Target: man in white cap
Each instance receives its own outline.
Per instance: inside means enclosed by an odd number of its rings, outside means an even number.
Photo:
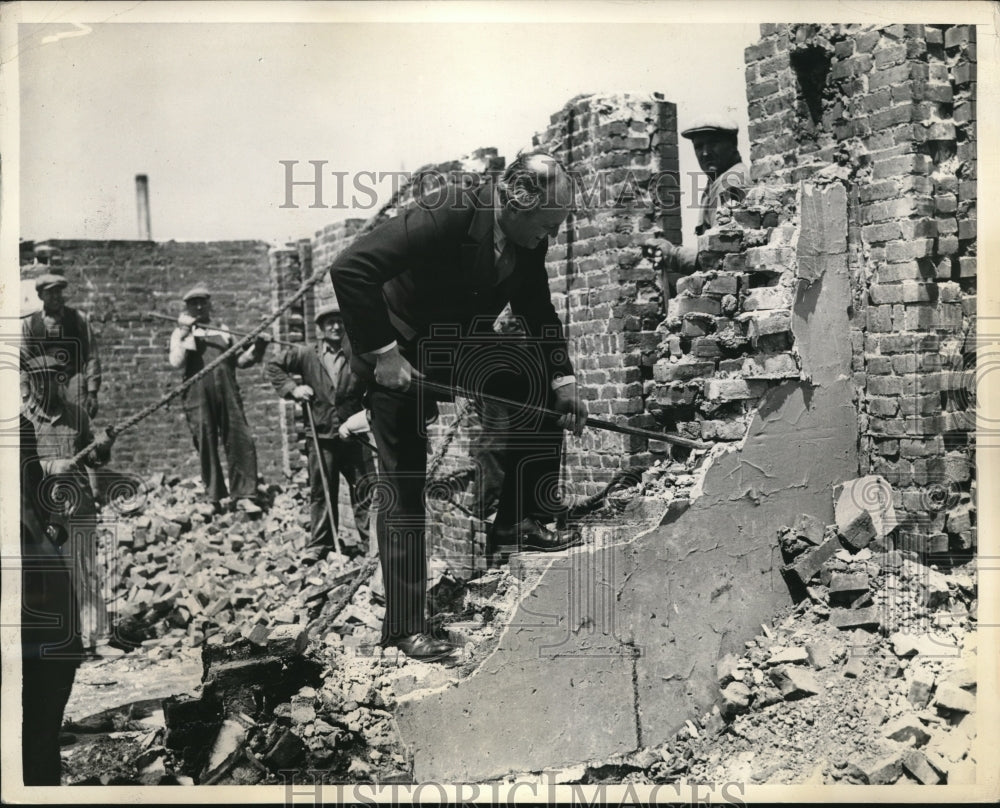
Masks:
[[[691,140],[701,169],[707,177],[709,183],[702,194],[695,232],[697,236],[716,226],[718,210],[728,203],[742,201],[746,194],[746,187],[749,181],[749,167],[743,163],[738,148],[738,123],[724,116],[706,116],[696,120],[680,134]],[[698,251],[696,246],[678,246],[665,239],[656,239],[646,244],[647,252],[659,263],[663,272],[662,284],[665,295],[671,291],[678,277],[692,273],[698,268]]]
[[[242,510],[253,509],[257,498],[257,458],[255,446],[244,411],[235,371],[259,363],[266,349],[267,338],[261,337],[237,357],[232,357],[185,391],[183,395],[185,413],[200,460],[202,477],[209,499],[218,508],[223,499],[230,496]],[[171,335],[168,361],[173,367],[183,368],[185,380],[197,373],[233,345],[234,339],[225,325],[211,326],[211,294],[206,286],[198,284],[184,295],[185,312],[178,317],[178,325]],[[220,439],[224,446],[228,463],[228,489],[222,469],[219,448]]]
[[[66,305],[64,299],[64,289],[69,284],[63,275],[47,272],[36,279],[35,288],[43,308],[22,320],[22,334],[25,352],[28,357],[46,355],[57,359],[61,376],[65,379],[67,399],[83,407],[91,419],[98,413],[98,394],[102,379],[97,342],[88,318],[81,312]]]
[[[365,391],[365,384],[351,368],[349,343],[345,339],[342,315],[337,304],[322,307],[314,318],[323,338],[314,345],[299,345],[288,347],[279,358],[268,361],[266,365],[267,374],[276,391],[283,397],[304,403],[303,408],[311,408],[319,445],[318,455],[312,442],[307,438],[311,513],[311,539],[302,562],[312,565],[334,549],[334,534],[339,531],[338,502],[339,479],[342,474],[347,483],[358,536],[343,537],[341,542],[348,556],[367,552],[369,541],[369,514],[371,485],[358,485],[367,476],[374,481],[375,469],[372,454],[363,439],[353,438],[368,432],[369,427],[362,401]],[[333,510],[331,526],[324,489],[324,475],[328,484]],[[305,422],[307,432],[311,430],[310,419],[306,413]],[[302,383],[297,383],[292,374],[300,375]]]

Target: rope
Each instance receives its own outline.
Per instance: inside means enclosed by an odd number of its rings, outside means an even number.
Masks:
[[[170,391],[160,399],[135,413],[119,425],[107,427],[108,434],[114,437],[130,429],[175,399],[238,351],[243,350],[248,346],[288,309],[304,297],[307,292],[326,276],[326,271],[316,272],[280,307],[262,320],[260,324],[209,363],[202,369]],[[378,212],[372,216],[352,238],[352,242],[371,232],[381,221],[383,214],[394,206],[410,187],[412,180],[402,186]],[[70,458],[74,464],[79,464],[96,448],[98,441],[96,440]]]

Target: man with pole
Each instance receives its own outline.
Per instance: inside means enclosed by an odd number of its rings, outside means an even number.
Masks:
[[[257,510],[257,454],[243,407],[235,372],[237,367],[245,368],[261,361],[268,340],[262,335],[238,357],[233,356],[184,391],[184,410],[200,460],[202,478],[210,501],[218,508],[223,499],[230,495],[241,510]],[[170,337],[169,362],[173,367],[183,368],[185,380],[191,378],[232,346],[235,340],[224,325],[211,326],[212,303],[209,289],[199,283],[183,296],[186,311],[178,317],[177,326]],[[228,463],[228,491],[219,453],[220,440],[224,446]]]
[[[338,305],[334,304],[319,309],[315,321],[322,338],[315,346],[298,345],[287,348],[278,358],[267,361],[266,372],[276,391],[283,397],[302,402],[310,447],[308,458],[311,512],[311,538],[302,561],[306,564],[314,564],[334,549],[349,556],[367,553],[369,541],[369,509],[375,469],[371,451],[363,440],[351,436],[366,434],[369,428],[362,402],[365,389],[362,380],[351,370],[349,345],[344,338],[343,322]],[[341,538],[339,534],[338,496],[340,475],[346,480],[357,529],[356,536]],[[292,374],[301,376],[301,383],[296,382]],[[368,484],[361,484],[364,477],[369,477]]]
[[[572,208],[572,183],[565,169],[552,156],[537,151],[519,155],[497,183],[487,179],[474,189],[452,186],[421,200],[356,241],[332,263],[331,276],[355,352],[356,365],[373,383],[368,395],[379,456],[379,483],[386,488],[386,507],[379,507],[376,528],[386,596],[386,611],[382,632],[382,646],[395,645],[408,656],[432,660],[445,658],[453,650],[447,641],[430,635],[426,612],[426,534],[424,494],[427,461],[425,424],[436,412],[433,395],[421,382],[425,374],[434,381],[477,391],[504,392],[508,398],[554,409],[556,418],[514,413],[503,487],[487,551],[493,552],[504,546],[541,551],[563,550],[570,544],[545,526],[561,505],[557,494],[563,428],[581,434],[588,413],[579,395],[562,326],[551,301],[545,264],[548,237],[554,237]],[[524,318],[530,338],[515,340],[477,331],[477,324],[490,324],[509,301],[514,314]]]

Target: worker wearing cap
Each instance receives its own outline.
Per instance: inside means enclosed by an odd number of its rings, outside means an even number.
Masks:
[[[708,116],[697,120],[680,133],[691,141],[701,170],[707,176],[708,184],[701,196],[695,233],[699,235],[716,226],[718,211],[728,203],[743,201],[749,179],[749,168],[742,161],[738,148],[738,123],[724,116]],[[664,274],[662,284],[666,295],[679,276],[690,274],[698,268],[698,251],[696,246],[680,246],[664,239],[657,239],[646,244],[647,250],[660,264]]]
[[[235,370],[252,366],[262,359],[267,343],[266,337],[261,337],[237,357],[232,356],[186,390],[183,395],[185,413],[200,460],[202,478],[210,501],[218,508],[228,495],[240,507],[257,499],[257,453],[244,410]],[[199,284],[184,293],[185,312],[180,315],[170,339],[169,362],[173,367],[183,368],[185,380],[196,374],[234,344],[234,338],[225,325],[211,326],[212,305],[210,292],[206,286]],[[220,441],[224,447],[228,464],[228,487],[223,473],[219,448]]]
[[[68,282],[63,275],[47,273],[36,278],[35,288],[43,308],[22,320],[22,335],[27,356],[50,355],[58,360],[62,376],[65,380],[69,401],[82,405],[90,418],[96,417],[98,410],[98,392],[101,386],[101,366],[98,353],[98,345],[88,318],[81,312],[66,305],[64,301],[64,290]]]
[[[67,399],[63,365],[53,357],[43,356],[28,359],[25,366],[30,396],[23,406],[23,412],[33,426],[37,441],[37,454],[43,475],[43,482],[39,500],[43,509],[59,517],[66,530],[64,551],[71,569],[79,610],[80,632],[84,649],[92,649],[108,634],[108,619],[104,594],[106,571],[97,561],[97,508],[85,469],[104,465],[109,457],[113,439],[105,429],[95,437],[86,410]],[[72,458],[94,443],[80,463],[75,463]]]
[[[369,543],[369,509],[375,470],[372,454],[364,439],[369,427],[362,401],[366,386],[350,366],[350,348],[344,336],[343,322],[339,306],[332,304],[320,309],[314,318],[322,339],[313,346],[298,345],[287,348],[279,357],[266,363],[267,374],[276,391],[285,398],[301,402],[311,408],[319,445],[318,454],[312,441],[307,441],[310,492],[311,539],[303,559],[306,564],[314,563],[334,548],[334,534],[340,530],[337,506],[340,475],[346,480],[358,535],[342,537],[341,542],[347,555],[357,555],[367,551]],[[333,507],[333,523],[331,527],[324,489],[324,472],[330,488],[329,494]],[[311,428],[308,414],[305,418],[307,432]],[[302,383],[297,383],[292,374],[300,375]]]

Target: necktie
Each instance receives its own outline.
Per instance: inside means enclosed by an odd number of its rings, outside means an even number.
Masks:
[[[497,281],[497,285],[503,282],[513,271],[516,260],[516,252],[513,244],[508,238],[504,243],[503,248],[495,263]]]

